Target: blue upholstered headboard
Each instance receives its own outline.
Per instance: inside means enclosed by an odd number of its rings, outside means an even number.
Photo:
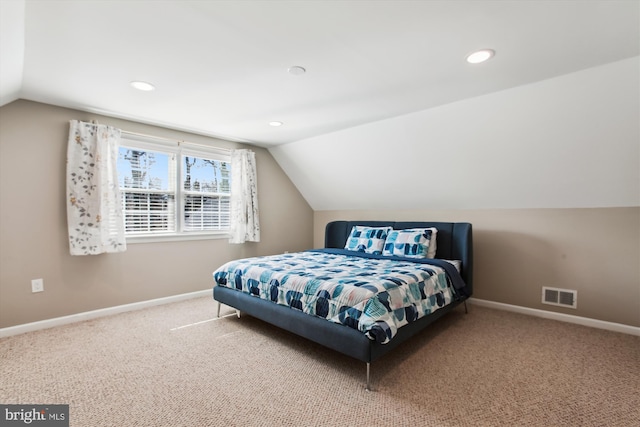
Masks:
[[[471,296],[473,288],[473,256],[472,225],[468,223],[434,222],[404,222],[382,221],[332,221],[327,224],[325,230],[325,248],[344,248],[346,241],[353,226],[358,225],[378,227],[390,226],[396,229],[402,229],[434,227],[438,230],[437,237],[437,246],[436,259],[462,260],[461,275]]]

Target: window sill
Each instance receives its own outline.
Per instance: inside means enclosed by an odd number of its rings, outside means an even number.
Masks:
[[[152,243],[181,241],[204,240],[227,239],[231,237],[228,233],[220,232],[218,233],[187,233],[177,234],[173,233],[148,235],[136,235],[126,236],[126,240],[127,244]]]

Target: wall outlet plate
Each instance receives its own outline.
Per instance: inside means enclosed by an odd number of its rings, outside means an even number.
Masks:
[[[44,288],[43,279],[33,279],[31,282],[32,292],[34,293],[39,292],[43,292],[44,290]]]

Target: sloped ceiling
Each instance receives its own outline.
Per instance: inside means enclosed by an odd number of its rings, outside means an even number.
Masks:
[[[627,0],[551,1],[310,1],[28,1],[4,0],[0,2],[0,101],[2,105],[20,98],[94,112],[269,147],[297,141],[534,82],[639,55],[639,2]],[[482,65],[466,64],[465,55],[479,48],[495,48],[496,56]],[[133,80],[149,81],[157,87],[153,92],[139,92],[128,85]],[[287,73],[290,66],[302,66],[308,71],[301,76]],[[269,121],[283,121],[281,127],[269,127]]]
[[[579,208],[640,206],[640,56],[627,59],[494,93],[270,148],[271,153],[314,210],[520,209],[525,208]]]

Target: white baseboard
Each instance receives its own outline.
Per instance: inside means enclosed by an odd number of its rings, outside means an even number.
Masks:
[[[212,295],[212,289],[183,294],[122,305],[75,314],[46,320],[29,323],[0,329],[0,338],[6,337],[68,324],[97,318],[146,308],[154,306],[176,302],[203,296]]]
[[[15,326],[0,329],[0,338],[6,337],[68,324],[150,307],[165,304],[176,302],[198,297],[212,295],[212,290],[206,290],[145,301],[101,309]],[[640,328],[622,324],[536,309],[496,302],[474,298],[470,298],[469,302],[475,305],[555,320],[591,327],[640,336]]]
[[[476,305],[528,315],[565,322],[577,324],[585,326],[633,335],[640,336],[640,327],[636,327],[618,323],[603,321],[594,319],[536,309],[485,300],[470,298],[469,302]]]

